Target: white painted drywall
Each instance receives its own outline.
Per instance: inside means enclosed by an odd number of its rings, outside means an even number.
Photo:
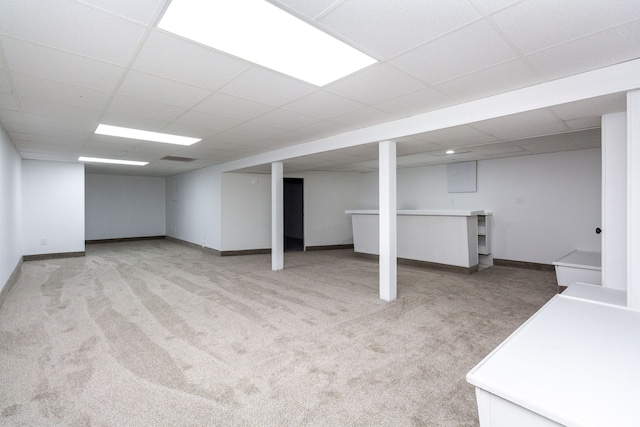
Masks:
[[[2,199],[0,206],[0,290],[4,287],[7,281],[17,266],[23,254],[22,247],[22,195],[21,191],[22,183],[22,160],[20,156],[4,130],[0,127],[0,195]]]
[[[363,183],[361,173],[347,172],[316,172],[310,171],[284,175],[293,178],[302,178],[304,182],[304,212],[305,246],[319,246],[349,244],[353,242],[350,216],[343,212],[348,209],[361,208]],[[223,173],[222,208],[222,250],[236,250],[271,248],[271,175],[240,173]]]
[[[602,286],[627,290],[627,127],[626,112],[622,113],[610,114],[602,116],[602,259]]]
[[[87,174],[85,178],[85,202],[86,240],[93,240],[138,237],[165,236],[166,216],[165,202],[166,196],[165,179],[156,177],[123,176],[98,174]]]
[[[23,238],[23,255],[51,254],[74,252],[81,252],[85,251],[84,182],[84,164],[33,160],[23,160],[22,164]],[[44,238],[47,244],[42,244]]]
[[[474,193],[447,193],[446,165],[402,169],[398,170],[398,209],[482,209],[493,212],[493,258],[549,264],[574,250],[599,251],[601,247],[600,238],[594,231],[601,223],[601,157],[600,148],[583,150],[478,161],[478,191]],[[370,173],[365,175],[365,194],[367,198],[364,209],[377,207],[377,173]]]
[[[221,173],[210,167],[166,178],[166,235],[172,237],[209,248],[221,250]]]
[[[353,244],[352,225],[350,215],[345,215],[344,210],[362,209],[363,174],[355,172],[328,172],[311,171],[285,175],[288,177],[304,178],[304,212],[305,246],[319,246]]]
[[[227,251],[271,248],[271,179],[270,175],[242,173],[222,173],[222,250]]]

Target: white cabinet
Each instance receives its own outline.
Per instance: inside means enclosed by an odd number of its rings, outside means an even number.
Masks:
[[[589,290],[591,300],[565,295],[557,295],[467,374],[467,381],[476,387],[480,423],[481,427],[527,426],[638,426],[640,419],[638,408],[638,386],[640,379],[638,364],[640,357],[640,312],[600,301],[611,300],[611,295],[602,294],[607,288],[595,287]]]

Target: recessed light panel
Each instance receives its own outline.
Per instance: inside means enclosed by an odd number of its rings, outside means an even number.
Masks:
[[[97,134],[142,140],[165,143],[189,146],[201,140],[201,139],[148,131],[101,124],[100,123],[95,132]]]
[[[173,0],[158,25],[161,29],[310,83],[322,86],[368,66],[378,61],[264,0]]]
[[[95,163],[117,164],[137,166],[143,166],[148,164],[148,162],[134,161],[127,160],[107,159],[103,158],[83,157],[78,157],[78,161],[82,162]]]

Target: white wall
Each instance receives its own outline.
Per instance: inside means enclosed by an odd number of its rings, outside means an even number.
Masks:
[[[33,160],[23,160],[22,166],[23,236],[23,249],[24,255],[48,254],[74,252],[81,252],[85,251],[84,182],[84,164],[74,163],[53,162]],[[46,244],[42,245],[42,239],[46,239]]]
[[[557,259],[576,249],[592,251],[600,251],[600,238],[594,231],[596,227],[601,226],[601,154],[599,148],[575,151],[478,161],[477,176],[477,193],[447,193],[447,165],[403,169],[398,170],[398,209],[484,209],[493,212],[493,258],[550,264]],[[365,178],[365,208],[377,208],[377,173],[369,173]]]
[[[221,249],[221,210],[220,206],[221,194],[221,173],[210,167],[167,178],[166,183],[166,235],[172,237],[192,243],[219,250]]]
[[[289,177],[304,178],[304,192],[305,246],[317,246],[347,244],[353,244],[351,217],[345,214],[345,210],[362,208],[363,174],[351,172],[304,172],[290,175]]]
[[[0,125],[0,196],[2,200],[0,204],[0,290],[2,289],[20,261],[23,254],[22,247],[22,196],[21,192],[22,182],[22,160],[8,136]]]
[[[92,240],[137,237],[164,236],[166,223],[166,191],[164,178],[91,174],[86,174],[85,179],[85,202],[86,240]]]
[[[222,250],[228,251],[233,250],[260,249],[271,248],[271,175],[240,173],[223,173],[222,178]]]
[[[353,243],[351,224],[351,218],[343,212],[348,209],[357,209],[361,207],[363,184],[361,173],[328,172],[306,172],[285,175],[292,178],[302,178],[304,182],[304,246],[321,246]],[[271,247],[271,175],[240,173],[224,173],[223,177],[222,222],[223,250],[265,249]]]

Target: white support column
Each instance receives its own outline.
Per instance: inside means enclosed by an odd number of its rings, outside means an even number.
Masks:
[[[602,286],[627,291],[627,127],[626,112],[602,115],[602,138],[602,208],[601,221],[602,235]]]
[[[284,269],[284,217],[283,194],[283,164],[278,162],[272,163],[271,183],[272,191],[271,189],[272,235],[272,270],[276,271]]]
[[[640,222],[640,102],[640,89],[627,93],[627,291],[627,304],[631,309],[640,310],[640,261]]]
[[[389,302],[397,299],[397,213],[396,182],[396,143],[392,141],[384,141],[379,144],[379,232],[380,239],[379,244],[379,295],[381,299]]]

